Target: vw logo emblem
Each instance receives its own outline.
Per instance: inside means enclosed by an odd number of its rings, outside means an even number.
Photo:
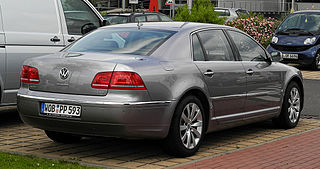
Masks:
[[[62,68],[60,71],[60,78],[63,80],[67,79],[69,76],[69,70],[66,68]]]

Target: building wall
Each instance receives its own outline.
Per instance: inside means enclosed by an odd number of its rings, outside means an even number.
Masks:
[[[291,8],[291,0],[289,3],[288,0],[218,0],[218,5],[219,7],[238,8],[242,8],[246,9],[250,11],[263,12],[282,12],[286,11]]]

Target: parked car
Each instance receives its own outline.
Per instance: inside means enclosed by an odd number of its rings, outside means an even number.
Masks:
[[[214,11],[218,13],[220,16],[221,17],[226,17],[226,22],[231,21],[236,19],[241,15],[249,15],[249,12],[247,10],[239,8],[227,8],[218,7],[214,8]]]
[[[284,63],[294,63],[302,65],[308,66],[315,70],[320,70],[320,42],[319,38],[320,34],[320,10],[313,10],[311,11],[301,11],[295,12],[289,15],[281,24],[277,29],[274,35],[270,44],[267,48],[268,52],[274,55],[281,55],[283,60],[281,61]]]
[[[12,105],[16,104],[16,96],[20,83],[20,71],[24,60],[31,57],[34,57],[57,52],[80,37],[84,34],[96,28],[104,25],[103,17],[99,13],[87,0],[29,0],[25,1],[17,0],[1,0],[0,3],[1,8],[0,13],[0,106],[5,105]]]
[[[104,19],[108,21],[111,24],[120,24],[124,23],[141,22],[172,22],[172,21],[168,16],[161,13],[155,13],[149,12],[147,13],[143,12],[141,13],[110,13],[106,15],[103,15]]]
[[[268,119],[272,119],[277,124],[285,128],[292,128],[297,125],[303,105],[304,92],[301,72],[295,68],[278,62],[274,62],[265,49],[250,36],[235,28],[219,25],[196,23],[173,22],[169,23],[158,22],[139,24],[135,23],[114,25],[101,28],[89,34],[58,53],[26,60],[21,74],[21,87],[18,92],[18,110],[23,121],[35,127],[45,130],[48,137],[57,142],[70,143],[80,140],[82,136],[100,136],[128,138],[141,138],[164,139],[163,144],[166,151],[177,156],[190,156],[198,150],[206,133],[240,125]]]

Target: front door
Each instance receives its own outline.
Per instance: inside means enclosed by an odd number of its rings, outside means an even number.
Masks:
[[[193,43],[193,55],[195,63],[201,72],[209,90],[211,100],[214,107],[214,117],[210,120],[216,120],[220,123],[224,123],[233,121],[242,120],[243,117],[240,113],[244,111],[244,106],[246,94],[246,77],[242,63],[236,60],[231,50],[229,43],[222,30],[208,30],[199,32],[192,35]]]
[[[252,39],[246,35],[239,32],[232,31],[228,31],[229,34],[234,41],[236,47],[242,60],[243,65],[246,71],[247,83],[247,97],[245,107],[246,114],[246,118],[251,118],[260,116],[264,116],[270,113],[271,114],[280,110],[280,100],[282,92],[282,88],[283,76],[281,71],[276,67],[274,63],[267,61],[266,60],[268,56],[263,48],[257,43]]]

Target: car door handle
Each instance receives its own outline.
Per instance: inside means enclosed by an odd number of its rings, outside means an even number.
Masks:
[[[204,75],[207,76],[212,77],[214,74],[215,73],[211,70],[206,70],[208,71],[204,72]]]
[[[248,69],[246,72],[246,74],[251,75],[255,72],[251,69]]]
[[[75,41],[75,39],[76,38],[72,37],[66,41],[71,42]]]
[[[54,36],[54,37],[50,39],[50,41],[55,42],[59,42],[61,40],[56,36]]]

